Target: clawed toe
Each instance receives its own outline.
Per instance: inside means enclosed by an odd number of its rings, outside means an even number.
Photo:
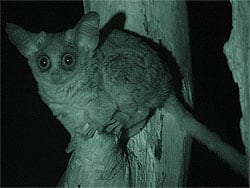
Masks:
[[[96,130],[93,128],[89,128],[86,133],[84,137],[84,140],[87,140],[93,137]]]
[[[89,125],[88,123],[86,124],[85,124],[83,128],[80,127],[76,129],[77,133],[78,134],[79,134],[83,137],[85,141],[93,137],[96,130],[95,126],[94,128],[93,125]]]
[[[120,122],[115,120],[111,120],[107,125],[105,130],[110,133],[113,133],[117,135],[120,133],[121,129],[123,126],[124,125]]]

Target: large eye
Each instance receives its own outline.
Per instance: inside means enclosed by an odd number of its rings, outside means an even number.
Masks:
[[[70,54],[65,54],[62,59],[62,64],[61,64],[64,69],[66,70],[70,70],[74,67],[75,63],[75,61],[74,57]]]
[[[39,62],[38,65],[39,63],[39,68],[43,71],[45,71],[49,69],[51,64],[48,57],[46,56],[42,56],[39,58]]]

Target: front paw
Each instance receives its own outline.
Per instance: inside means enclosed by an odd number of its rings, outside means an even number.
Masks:
[[[81,136],[82,137],[83,137],[85,141],[93,137],[98,128],[99,127],[96,127],[92,125],[91,125],[88,123],[86,123],[82,129],[82,127],[78,127],[76,130],[78,135],[79,133]]]
[[[111,120],[106,124],[105,129],[106,132],[115,134],[115,135],[119,136],[121,132],[121,130],[123,127],[123,123],[121,121],[112,119],[113,120]]]
[[[69,142],[68,146],[65,150],[66,153],[70,153],[74,151],[76,148],[78,141],[75,137],[71,137],[71,141]]]

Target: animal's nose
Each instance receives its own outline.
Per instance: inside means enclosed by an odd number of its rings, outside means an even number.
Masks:
[[[60,71],[56,70],[55,70],[51,72],[51,79],[54,83],[59,84],[57,83],[62,83],[63,81],[62,73]]]

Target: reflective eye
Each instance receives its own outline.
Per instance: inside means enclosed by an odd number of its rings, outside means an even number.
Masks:
[[[47,56],[43,56],[39,58],[39,65],[40,69],[44,71],[50,68],[50,62],[48,57]]]
[[[74,57],[70,54],[65,54],[62,59],[62,67],[67,70],[68,70],[72,69],[75,63]]]

